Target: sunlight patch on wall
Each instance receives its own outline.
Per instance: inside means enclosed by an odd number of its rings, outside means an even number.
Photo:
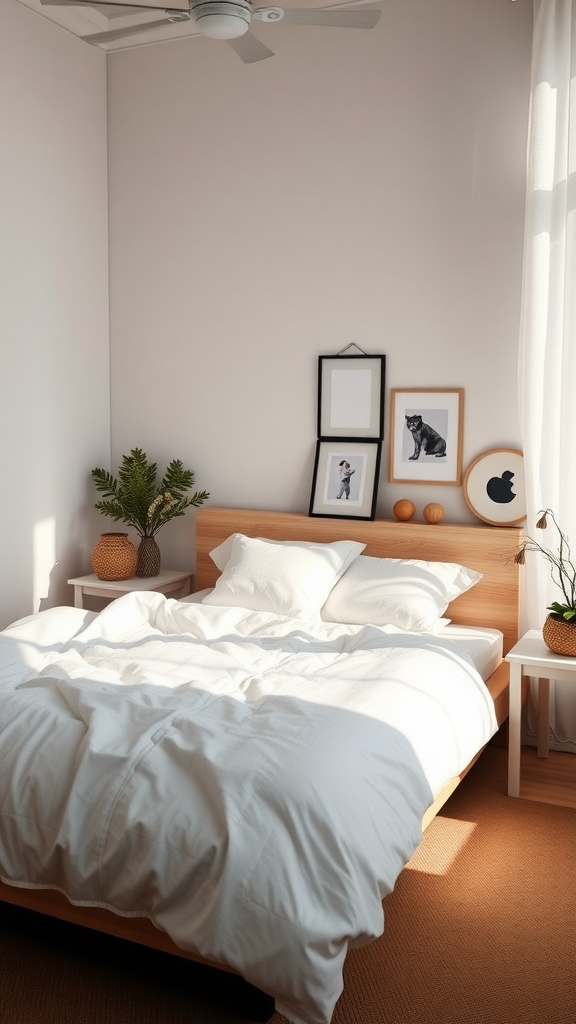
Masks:
[[[413,870],[432,875],[443,875],[447,874],[463,849],[469,841],[476,827],[476,823],[454,819],[441,816],[437,816],[430,827],[434,829],[434,841],[430,843],[422,843],[406,866],[406,870]]]
[[[56,530],[54,517],[49,517],[36,523],[33,530],[33,607],[35,611],[39,610],[41,600],[47,597],[50,584],[50,576],[56,561],[55,550],[55,534]]]
[[[558,91],[547,81],[538,83],[534,91],[532,106],[533,110],[532,115],[539,140],[537,148],[531,152],[533,160],[533,172],[532,191],[536,192],[551,193],[557,184],[556,177],[556,128],[558,116]],[[560,182],[565,180],[565,175],[561,175]]]

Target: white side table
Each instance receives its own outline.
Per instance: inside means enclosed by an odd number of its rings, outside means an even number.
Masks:
[[[166,570],[161,570],[157,576],[149,577],[135,577],[118,581],[103,581],[95,574],[69,579],[68,583],[74,586],[74,606],[78,608],[84,608],[83,596],[95,596],[104,598],[115,599],[127,593],[135,591],[154,591],[181,597],[188,596],[191,592],[193,574],[184,571]]]
[[[576,658],[553,654],[545,644],[540,630],[529,630],[515,645],[505,657],[510,664],[508,757],[508,796],[518,797],[520,793],[521,717],[522,705],[521,696],[523,675],[537,676],[539,681],[538,700],[538,756],[547,758],[549,750],[549,680],[554,679],[576,683]]]

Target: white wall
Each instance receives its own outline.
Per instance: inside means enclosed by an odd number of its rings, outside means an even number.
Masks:
[[[87,571],[96,529],[90,468],[110,459],[107,246],[107,172],[105,55],[12,0],[0,3],[0,290],[0,435],[0,626],[48,605],[72,602],[71,588],[66,585],[68,576]]]
[[[316,432],[317,355],[336,353],[351,341],[388,359],[388,387],[465,387],[464,466],[488,447],[519,446],[516,377],[532,12],[529,5],[487,0],[386,0],[380,25],[368,32],[275,25],[255,29],[277,54],[258,64],[244,66],[225,43],[198,38],[118,52],[109,56],[112,427],[113,461],[137,444],[161,462],[181,456],[217,504],[308,511]],[[387,484],[388,458],[385,450],[377,515],[388,516],[397,497],[412,496],[420,509],[430,500],[442,501],[451,520],[474,521],[459,487]],[[161,545],[173,564],[185,562],[190,526],[180,520],[164,529]]]

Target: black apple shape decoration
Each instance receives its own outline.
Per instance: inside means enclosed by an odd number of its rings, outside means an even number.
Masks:
[[[486,490],[489,497],[492,501],[499,504],[503,504],[511,502],[516,496],[512,489],[512,480],[514,473],[508,470],[503,472],[500,477],[495,476],[490,479],[486,486]]]

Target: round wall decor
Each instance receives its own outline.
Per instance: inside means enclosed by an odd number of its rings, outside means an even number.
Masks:
[[[477,457],[467,468],[463,482],[464,498],[469,508],[478,518],[491,525],[514,526],[526,519],[526,506],[523,453],[517,449],[501,448],[486,451]]]

